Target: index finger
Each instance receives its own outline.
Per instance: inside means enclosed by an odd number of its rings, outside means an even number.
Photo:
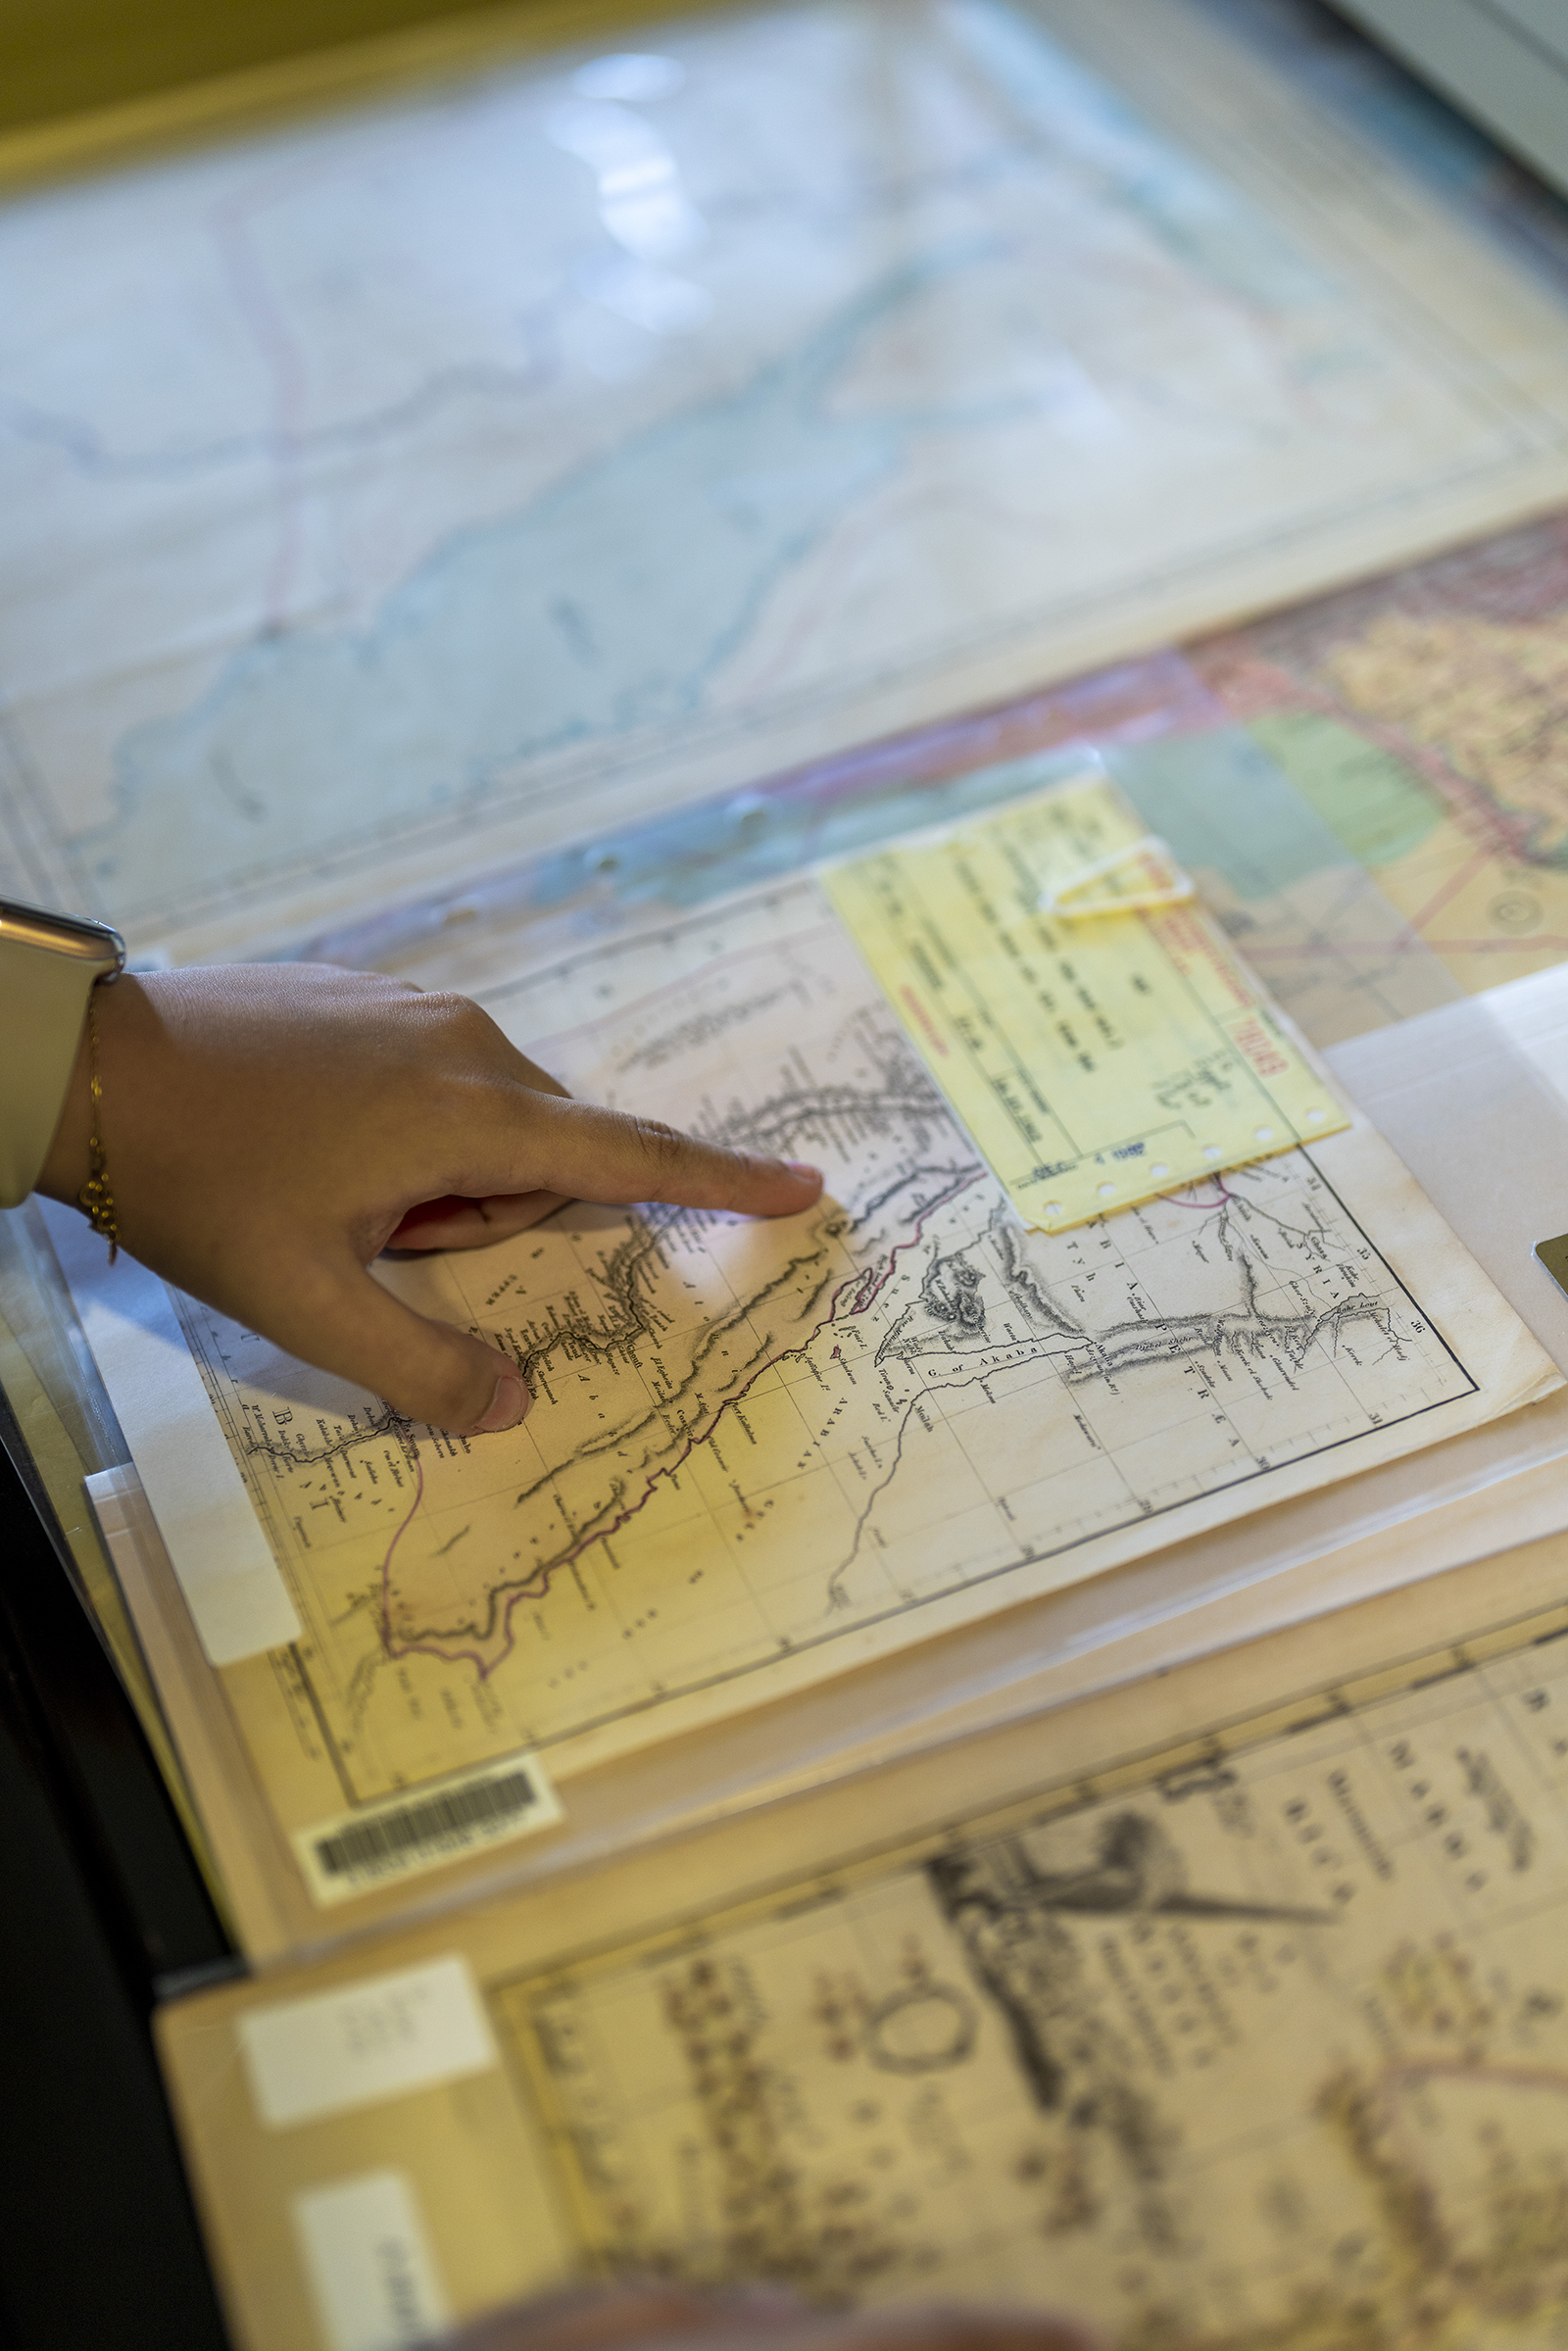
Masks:
[[[811,1205],[821,1194],[823,1177],[815,1166],[707,1143],[659,1121],[564,1098],[535,1096],[529,1105],[531,1131],[511,1171],[511,1181],[496,1181],[486,1189],[496,1192],[541,1188],[601,1204],[652,1201],[767,1216],[796,1213]]]

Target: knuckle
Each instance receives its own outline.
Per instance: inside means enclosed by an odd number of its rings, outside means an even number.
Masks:
[[[415,1000],[423,1016],[433,1021],[451,1042],[471,1048],[490,1042],[498,1033],[491,1017],[473,1000],[455,992],[442,991],[423,995]]]
[[[635,1119],[635,1128],[642,1147],[652,1161],[661,1168],[676,1167],[691,1153],[693,1146],[690,1138],[664,1121],[639,1116]]]

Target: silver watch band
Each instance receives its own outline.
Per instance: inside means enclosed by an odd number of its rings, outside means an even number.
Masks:
[[[0,900],[0,1206],[17,1206],[32,1190],[48,1156],[65,1104],[92,986],[119,975],[124,963],[124,943],[117,932],[102,924]]]

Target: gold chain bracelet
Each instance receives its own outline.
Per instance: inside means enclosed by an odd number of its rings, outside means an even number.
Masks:
[[[107,1158],[101,1133],[102,1099],[99,1066],[99,1042],[97,1018],[97,986],[88,996],[87,1028],[89,1054],[90,1132],[88,1146],[90,1174],[77,1196],[77,1203],[87,1215],[94,1231],[109,1241],[109,1261],[113,1265],[119,1253],[119,1230],[116,1204],[108,1179]]]

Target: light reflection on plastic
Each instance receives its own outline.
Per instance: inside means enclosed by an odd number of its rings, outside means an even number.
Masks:
[[[685,84],[685,71],[676,60],[666,56],[639,53],[616,53],[590,61],[572,74],[572,86],[583,98],[647,104],[673,95]]]
[[[603,224],[619,245],[646,261],[664,260],[689,250],[706,236],[706,222],[681,190],[676,163],[654,127],[623,105],[608,101],[572,100],[555,108],[548,121],[548,134],[557,146],[578,157],[597,176]]]
[[[574,97],[554,108],[546,127],[553,144],[580,159],[596,176],[602,224],[622,252],[590,259],[575,272],[580,290],[590,299],[651,334],[664,336],[695,331],[710,317],[713,302],[705,289],[660,266],[691,251],[707,237],[707,222],[681,187],[676,161],[656,129],[631,107],[672,95],[685,82],[684,71],[674,59],[649,54],[619,53],[589,61],[571,76]]]
[[[652,333],[662,336],[691,332],[705,324],[712,312],[712,300],[705,288],[674,273],[651,269],[621,255],[605,255],[584,263],[575,273],[579,290],[590,299]]]

